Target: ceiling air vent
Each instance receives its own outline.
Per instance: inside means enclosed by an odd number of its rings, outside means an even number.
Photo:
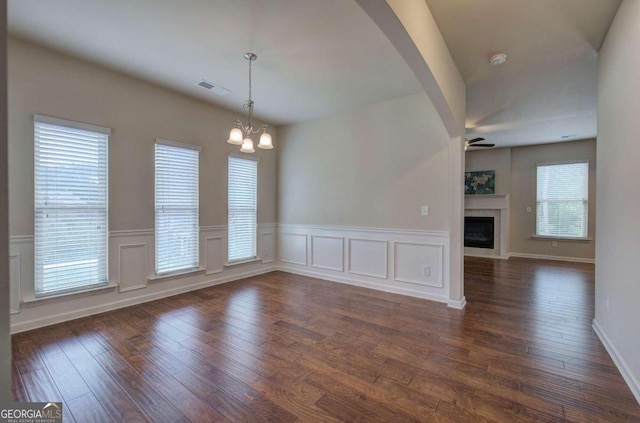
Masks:
[[[227,89],[219,86],[217,86],[203,79],[199,81],[197,85],[198,85],[208,90],[212,91],[216,94],[220,96],[223,96],[231,92]]]

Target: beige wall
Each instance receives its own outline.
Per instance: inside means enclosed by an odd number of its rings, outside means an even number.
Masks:
[[[511,148],[498,148],[494,149],[467,151],[465,159],[465,171],[475,171],[494,170],[496,175],[495,184],[495,190],[496,194],[508,194],[511,190]]]
[[[384,102],[350,113],[280,128],[279,171],[279,223],[406,229],[446,230],[448,225],[448,210],[447,158],[449,137],[432,104],[424,93],[421,93]],[[431,213],[426,217],[420,217],[420,205],[428,205]]]
[[[583,259],[594,259],[595,253],[596,189],[596,139],[522,147],[475,151],[468,151],[466,157],[466,170],[496,170],[496,194],[510,194],[510,228],[509,253],[517,253]],[[562,162],[577,160],[589,160],[589,183],[588,236],[593,239],[588,242],[582,242],[559,240],[557,247],[553,247],[550,240],[538,240],[530,238],[536,233],[536,176],[538,163]],[[531,207],[532,212],[526,212],[526,207]]]
[[[640,324],[640,277],[638,272],[640,255],[640,220],[637,213],[640,208],[640,180],[638,176],[638,159],[640,155],[640,118],[639,114],[640,80],[640,4],[639,0],[625,0],[619,10],[599,55],[598,108],[598,141],[597,154],[598,166],[597,185],[598,189],[596,259],[596,323],[608,338],[609,349],[640,403]],[[609,298],[609,310],[605,310],[605,296]]]
[[[228,132],[238,113],[233,113],[138,80],[11,38],[8,46],[9,68],[9,169],[10,227],[11,235],[33,235],[33,114],[37,113],[112,128],[112,134],[109,140],[109,191],[110,203],[109,218],[110,230],[131,230],[154,229],[154,140],[160,138],[202,146],[200,165],[200,226],[227,225],[227,157],[229,152],[237,152],[238,148],[227,144]],[[276,222],[276,152],[258,150],[256,154],[260,157],[258,195],[258,222],[263,223]],[[279,139],[274,132],[275,145]]]
[[[536,233],[536,164],[543,163],[583,160],[589,160],[589,180],[588,237],[595,238],[596,186],[596,140],[587,140],[525,147],[513,148],[511,161],[512,171],[510,205],[510,247],[512,252],[541,255],[591,259],[595,258],[595,241],[581,242],[559,240],[556,247],[552,247],[550,240],[534,240],[530,237]],[[532,213],[525,212],[528,206],[532,207]]]

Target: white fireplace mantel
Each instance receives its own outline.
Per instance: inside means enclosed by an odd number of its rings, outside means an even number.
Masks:
[[[490,257],[506,259],[509,256],[507,251],[509,235],[509,194],[488,194],[486,195],[465,195],[465,216],[479,215],[483,216],[488,213],[496,216],[496,236],[498,239],[498,247],[493,250],[489,250],[465,247],[465,255]]]
[[[486,194],[484,195],[465,195],[465,209],[509,209],[509,194]]]

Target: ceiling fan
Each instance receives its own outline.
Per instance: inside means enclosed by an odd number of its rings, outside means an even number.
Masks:
[[[491,143],[487,144],[477,144],[478,142],[485,141],[485,139],[480,137],[465,141],[465,151],[467,148],[474,147],[481,147],[490,148],[495,147],[495,144]]]

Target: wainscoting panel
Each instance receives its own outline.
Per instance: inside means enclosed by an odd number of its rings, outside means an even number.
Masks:
[[[343,227],[333,227],[314,225],[295,225],[281,224],[279,228],[279,240],[280,258],[278,268],[284,271],[355,285],[443,302],[448,302],[449,292],[449,278],[448,265],[449,232]],[[425,276],[423,276],[423,266],[425,266]],[[393,275],[389,275],[391,268]]]
[[[224,236],[205,237],[205,274],[208,275],[223,272],[224,270],[225,255],[224,240]]]
[[[9,275],[10,297],[10,314],[18,313],[20,310],[20,295],[21,273],[20,264],[21,262],[19,254],[14,255],[9,255]]]
[[[137,244],[119,245],[119,292],[126,292],[147,287],[148,271],[147,266],[148,254],[147,243],[141,243]]]
[[[274,230],[269,230],[267,231],[261,232],[260,249],[261,251],[259,255],[261,258],[263,264],[275,262],[276,253],[275,234]]]
[[[317,268],[342,272],[344,271],[344,237],[313,235],[311,237],[311,266]]]
[[[414,284],[441,288],[443,285],[442,273],[443,263],[443,246],[423,243],[403,242],[394,242],[394,280]]]
[[[384,279],[388,279],[388,242],[385,240],[367,239],[349,238],[349,249],[348,253],[349,261],[348,269],[349,273],[359,275]]]
[[[279,246],[280,262],[303,266],[307,266],[308,261],[307,256],[307,234],[301,233],[280,232],[279,241]]]
[[[150,228],[149,230],[125,231],[114,231],[110,233],[109,240],[109,283],[118,285],[118,292],[124,293],[129,291],[143,288],[147,286],[148,278],[153,274],[155,267],[155,246],[154,231]]]
[[[35,276],[34,261],[34,241],[33,236],[26,235],[20,236],[10,236],[9,243],[9,250],[10,260],[9,264],[10,278],[10,307],[11,319],[13,319],[23,311],[24,307],[22,303],[23,299],[28,297],[34,290],[34,280]]]
[[[109,239],[109,284],[107,288],[91,292],[82,292],[53,298],[36,299],[33,291],[34,279],[33,236],[15,236],[10,238],[11,272],[11,332],[15,333],[198,289],[269,272],[279,270],[385,291],[429,299],[447,303],[449,289],[448,258],[449,236],[447,232],[302,225],[258,224],[258,254],[263,260],[229,266],[225,266],[227,231],[226,226],[200,227],[200,271],[168,277],[154,277],[155,260],[154,233],[152,229],[117,231],[111,233]],[[422,265],[429,265],[429,276],[422,276]]]
[[[11,332],[15,333],[161,298],[265,273],[276,270],[275,262],[266,264],[257,261],[229,266],[222,266],[226,259],[227,226],[209,226],[200,228],[200,270],[182,275],[155,277],[155,241],[153,229],[111,231],[109,238],[109,283],[107,287],[89,291],[36,299],[34,292],[33,236],[10,236],[11,274]],[[276,252],[275,240],[278,229],[274,223],[258,225],[258,255],[262,246],[268,245],[271,252]],[[262,235],[270,233],[270,238]]]

